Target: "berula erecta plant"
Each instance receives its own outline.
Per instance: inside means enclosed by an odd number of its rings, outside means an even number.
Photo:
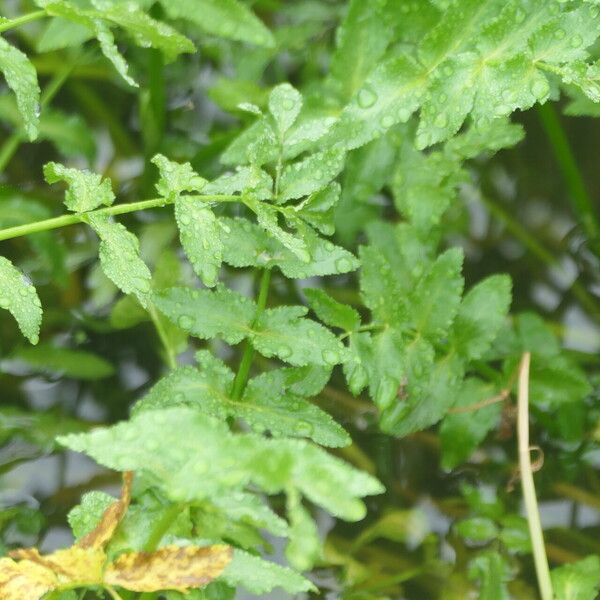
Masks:
[[[6,556],[0,559],[0,599],[226,599],[239,594],[344,598],[528,598],[594,600],[600,582],[600,560],[591,541],[584,555],[547,551],[554,567],[550,574],[531,474],[528,420],[534,424],[535,442],[558,454],[575,443],[581,469],[593,465],[598,411],[586,355],[563,350],[555,328],[523,300],[511,314],[511,276],[486,267],[480,274],[462,264],[471,253],[465,206],[478,197],[531,254],[561,273],[568,269],[508,211],[491,200],[500,177],[494,155],[522,143],[525,128],[510,115],[537,106],[562,171],[589,257],[598,250],[598,219],[552,104],[566,97],[570,114],[600,115],[600,4],[595,0],[300,0],[37,0],[0,3],[0,66],[7,89],[0,97],[0,119],[8,131],[0,149],[0,166],[7,188],[0,191],[0,307],[9,311],[32,347],[21,346],[3,318],[2,358],[82,386],[74,402],[59,399],[48,412],[17,399],[19,370],[7,370],[7,405],[1,411],[4,440],[24,439],[38,450],[2,463],[5,471],[40,455],[82,452],[110,471],[125,474],[120,498],[88,488],[67,517],[75,541],[71,547],[14,548],[39,541],[41,510],[4,502],[1,522]],[[397,440],[427,440],[437,446],[446,482],[454,477],[461,506],[447,535],[425,529],[423,512],[409,507],[419,494],[394,476],[392,449]],[[597,297],[584,281],[573,279],[565,292],[593,321],[600,322]],[[489,440],[515,430],[514,404],[519,376],[520,471],[506,447],[518,448],[515,439],[490,449]],[[132,387],[126,372],[136,352],[145,359],[152,380]],[[522,479],[526,510],[519,513],[519,491],[504,491],[511,476]],[[89,394],[103,410],[87,420],[82,405]],[[366,435],[376,440],[371,455],[360,446]],[[461,473],[490,468],[485,474],[461,478]]]

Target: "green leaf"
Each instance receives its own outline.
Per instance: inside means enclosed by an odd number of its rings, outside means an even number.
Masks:
[[[179,368],[157,383],[148,394],[135,405],[134,412],[179,406],[192,407],[221,420],[233,417],[242,419],[256,431],[269,431],[273,436],[306,437],[326,446],[338,447],[347,445],[350,441],[348,434],[325,412],[293,392],[293,386],[287,383],[285,370],[270,371],[250,380],[241,400],[235,400],[230,394],[234,376],[226,366],[206,351],[200,351],[197,356],[202,368],[185,367]]]
[[[221,240],[222,227],[211,209],[203,205],[199,199],[192,197],[178,197],[175,204],[175,215],[180,233],[180,238],[183,248],[191,263],[194,270],[206,286],[211,287],[215,286],[218,280],[222,260],[223,244]]]
[[[309,263],[311,259],[311,255],[304,239],[286,231],[279,226],[278,219],[278,213],[274,207],[265,203],[252,201],[254,202],[245,201],[256,215],[259,225],[269,234],[278,241],[298,259],[304,263]]]
[[[37,345],[42,318],[41,302],[34,287],[16,267],[7,259],[0,256],[0,307],[9,311],[16,320],[23,335],[33,344]]]
[[[25,54],[7,42],[0,35],[0,69],[9,88],[14,92],[19,110],[23,118],[27,135],[30,140],[34,140],[38,134],[40,106],[40,90],[35,69]]]
[[[290,540],[285,550],[286,557],[293,566],[300,571],[304,571],[312,569],[316,562],[322,558],[322,553],[321,542],[317,526],[314,520],[306,508],[302,505],[301,500],[298,494],[293,491],[288,493],[287,504],[287,512],[290,523],[290,530],[289,534]]]
[[[56,17],[50,19],[46,27],[37,41],[36,50],[40,53],[44,53],[69,47],[74,47],[83,44],[93,37],[92,33],[87,27],[60,17]]]
[[[222,337],[227,343],[237,344],[249,334],[251,325],[256,311],[256,305],[249,298],[218,285],[215,291],[175,287],[155,294],[153,300],[159,310],[182,329],[201,339],[209,339],[215,337]]]
[[[185,191],[192,192],[200,192],[205,186],[207,182],[194,171],[189,162],[183,163],[177,163],[168,159],[164,155],[158,154],[152,158],[151,162],[157,166],[159,170],[160,179],[156,185],[157,190],[160,195],[170,200],[174,200],[180,194]]]
[[[347,356],[347,351],[341,342],[328,329],[309,319],[303,318],[307,312],[306,308],[298,306],[287,306],[266,310],[260,315],[252,334],[252,344],[260,353],[267,357],[276,356],[282,360],[296,366],[301,366],[311,364],[330,366],[344,362]]]
[[[493,275],[483,280],[473,287],[464,297],[460,305],[452,330],[453,343],[459,353],[467,359],[480,359],[490,347],[507,316],[511,298],[511,282],[509,277],[505,275]]]
[[[491,550],[482,553],[470,562],[468,574],[470,579],[478,581],[480,588],[478,596],[480,600],[509,600],[510,596],[506,587],[506,583],[509,579],[510,575],[509,565],[505,561],[503,557],[497,552]]]
[[[415,60],[408,55],[396,55],[381,61],[371,73],[351,101],[344,109],[339,120],[325,139],[333,143],[338,143],[348,150],[362,146],[376,138],[399,122],[406,122],[420,105],[420,99],[426,88],[422,75],[421,68]]]
[[[45,344],[32,348],[21,348],[15,351],[12,356],[18,360],[25,363],[36,372],[49,372],[63,377],[84,380],[98,380],[111,376],[114,372],[114,367],[103,358],[93,353],[81,349],[73,350]]]
[[[312,583],[293,570],[264,560],[257,556],[236,548],[234,551],[233,558],[220,577],[232,586],[243,586],[253,594],[260,595],[268,593],[277,588],[281,588],[290,594],[296,594],[316,590]]]
[[[121,224],[110,220],[105,216],[90,214],[87,218],[90,225],[100,238],[99,258],[102,268],[107,277],[125,294],[134,294],[143,306],[148,306],[148,295],[151,289],[151,275],[148,268],[140,256],[138,239]]]
[[[236,267],[245,267],[252,266],[264,268],[277,266],[286,277],[300,279],[318,276],[347,273],[358,268],[359,262],[350,252],[320,237],[309,234],[305,236],[310,242],[311,255],[309,263],[302,261],[275,239],[270,236],[260,227],[243,218],[222,218],[220,220],[226,233],[221,237],[224,244],[223,255],[224,262]]]
[[[336,148],[313,154],[299,162],[286,166],[283,171],[280,182],[279,199],[285,201],[306,196],[323,188],[340,173],[344,166],[344,153]]]
[[[122,56],[118,51],[110,28],[116,25],[128,33],[137,45],[143,47],[152,47],[161,51],[171,61],[181,53],[193,53],[196,49],[190,40],[165,23],[157,21],[132,3],[125,5],[111,2],[100,4],[97,10],[62,0],[42,0],[41,2],[48,14],[68,20],[86,28],[98,39],[103,53],[115,66],[119,72],[128,83],[136,85],[127,74],[127,66]]]
[[[281,369],[264,373],[249,381],[242,400],[236,410],[236,414],[257,430],[267,429],[275,436],[306,437],[311,439],[315,442],[328,447],[343,447],[351,443],[350,437],[342,427],[323,410],[293,392],[293,387],[286,382],[286,371]]]
[[[81,503],[73,508],[68,515],[68,521],[74,536],[77,540],[83,537],[92,531],[99,523],[105,510],[116,501],[114,497],[103,492],[97,491],[92,491],[83,495],[81,499]]]
[[[52,184],[62,181],[68,185],[64,201],[66,207],[70,210],[76,212],[85,212],[90,211],[102,205],[110,206],[115,199],[110,180],[103,179],[101,175],[87,171],[83,171],[72,168],[68,168],[61,164],[49,161],[44,167],[44,177],[48,183]]]
[[[277,86],[273,89],[269,97],[269,109],[275,120],[279,133],[283,137],[296,120],[302,107],[302,97],[299,92],[288,83],[284,83]]]
[[[428,338],[439,339],[446,335],[459,308],[464,284],[461,269],[464,255],[460,249],[456,248],[447,251],[440,255],[420,281],[411,295],[409,308],[416,330],[422,335]]]
[[[225,497],[212,499],[216,506],[223,512],[227,519],[234,521],[239,521],[250,522],[257,527],[268,530],[274,535],[281,537],[289,535],[289,526],[287,522],[276,514],[270,507],[265,504],[260,496],[252,493],[236,492],[233,497]]]
[[[104,8],[100,11],[88,11],[87,14],[94,19],[101,18],[120,27],[130,35],[137,45],[144,47],[151,47],[161,51],[170,62],[183,53],[195,53],[195,45],[187,38],[165,23],[155,20],[142,10],[137,9],[133,6],[117,2],[108,9]]]
[[[551,572],[552,582],[554,590],[557,600],[594,600],[600,588],[600,557],[593,555],[577,562],[565,565],[555,569]]]
[[[360,324],[360,316],[356,310],[350,306],[339,303],[322,290],[308,288],[303,290],[310,307],[316,314],[320,320],[330,326],[340,328],[346,331],[351,331],[357,328]]]
[[[444,419],[440,431],[440,435],[442,447],[442,466],[446,469],[453,469],[469,458],[472,453],[491,430],[499,424],[502,408],[502,404],[498,402],[472,411],[447,415]],[[460,408],[472,406],[484,401],[494,396],[494,387],[477,379],[466,379],[456,397],[456,402],[452,408]]]
[[[382,429],[396,436],[401,437],[410,433],[421,430],[434,424],[443,418],[449,408],[454,404],[464,373],[461,362],[454,356],[450,355],[428,366],[429,350],[426,345],[414,343],[414,345],[405,357],[406,365],[406,377],[408,382],[405,399],[392,404],[383,411],[380,420]]]
[[[354,542],[354,547],[358,549],[378,539],[390,540],[399,543],[407,544],[411,546],[421,542],[428,532],[428,526],[425,514],[419,509],[397,510],[386,511],[384,515],[367,528],[363,530]]]
[[[549,357],[541,355],[533,355],[530,379],[530,399],[533,404],[548,408],[557,408],[561,403],[579,402],[592,392],[592,388],[586,375],[577,364],[562,355]]]
[[[142,473],[149,484],[157,486],[174,502],[188,502],[229,494],[248,485],[256,486],[271,495],[294,486],[309,500],[321,506],[334,515],[347,520],[357,520],[364,517],[366,510],[360,498],[382,492],[381,484],[370,476],[355,469],[310,443],[301,440],[269,439],[252,434],[231,434],[226,424],[190,408],[173,408],[140,412],[129,421],[81,435],[69,435],[58,438],[59,443],[73,450],[87,453],[103,465],[119,470],[133,470]]]
[[[96,149],[94,137],[89,127],[79,115],[65,113],[59,110],[46,107],[40,117],[38,135],[38,140],[47,140],[54,144],[61,154],[70,157],[84,156],[90,160],[94,157]],[[15,100],[7,94],[0,95],[0,119],[18,128],[24,127],[24,123]]]
[[[336,49],[332,56],[330,69],[331,77],[341,99],[345,101],[349,101],[362,85],[365,79],[381,58],[392,37],[393,32],[390,22],[386,17],[384,3],[379,4],[367,3],[361,0],[352,0],[349,4],[348,10],[344,20],[337,31],[336,42]]]
[[[483,517],[472,517],[458,522],[455,527],[456,533],[467,540],[480,543],[483,542],[488,542],[497,538],[499,533],[498,527],[496,525],[491,519]]]
[[[275,45],[274,39],[271,33],[263,23],[239,0],[161,0],[162,5],[170,18],[187,20],[199,26],[206,33],[270,48]]]
[[[208,184],[204,190],[205,194],[233,194],[241,192],[250,193],[256,199],[263,200],[272,198],[273,181],[270,175],[261,169],[255,166],[248,167],[238,167],[234,173],[227,173]]]
[[[340,197],[341,190],[340,185],[334,182],[325,188],[312,194],[304,201],[296,207],[298,214],[304,221],[325,235],[331,235],[335,232],[334,219],[335,209]]]

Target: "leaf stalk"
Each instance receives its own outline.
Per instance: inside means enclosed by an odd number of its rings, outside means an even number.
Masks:
[[[531,356],[527,351],[522,358],[519,373],[518,408],[517,419],[519,462],[525,508],[532,546],[535,567],[540,593],[542,600],[553,600],[554,596],[545,546],[535,488],[530,454],[529,433],[529,371]]]

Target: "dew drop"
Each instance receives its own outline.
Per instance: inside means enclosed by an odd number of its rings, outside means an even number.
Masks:
[[[148,293],[150,290],[150,283],[148,279],[143,278],[139,277],[140,278],[134,278],[134,280],[133,281],[137,290],[143,293]]]
[[[410,118],[411,112],[411,111],[405,108],[402,108],[398,110],[398,119],[402,122],[406,122]]]
[[[343,257],[335,260],[335,267],[338,273],[345,273],[352,270],[352,262],[347,258]]]
[[[305,421],[300,421],[295,425],[294,430],[297,436],[307,437],[313,433],[313,426],[309,423]]]
[[[358,94],[358,104],[361,108],[366,109],[370,108],[376,103],[378,98],[376,93],[368,88],[362,88]]]
[[[289,346],[285,345],[281,345],[277,350],[277,354],[281,359],[285,359],[290,357],[292,354],[292,350]]]
[[[571,38],[570,43],[571,47],[576,48],[580,47],[583,43],[583,39],[580,35],[576,35]]]
[[[565,30],[561,28],[560,28],[555,31],[554,35],[556,39],[560,40],[565,38],[566,34]]]
[[[322,357],[324,361],[328,364],[333,365],[337,364],[341,361],[340,360],[339,354],[335,351],[331,350],[326,350],[322,351]]]
[[[288,98],[287,98],[283,100],[282,105],[283,109],[287,111],[288,111],[292,110],[295,106],[295,102],[292,100]]]
[[[184,225],[188,225],[191,223],[191,219],[189,215],[187,214],[182,214],[179,219],[180,223]]]
[[[387,129],[394,125],[394,119],[392,115],[385,115],[381,120],[381,126]]]
[[[447,126],[448,124],[448,119],[446,114],[445,113],[441,113],[436,116],[436,117],[434,121],[434,125],[439,128],[443,128]]]
[[[178,318],[178,325],[181,329],[186,330],[190,329],[192,327],[193,323],[193,319],[187,315],[183,315]]]

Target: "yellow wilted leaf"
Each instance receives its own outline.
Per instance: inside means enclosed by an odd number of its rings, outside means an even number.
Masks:
[[[22,561],[17,563],[9,558],[2,558],[0,561],[0,600],[19,600],[28,599],[37,600],[51,590],[56,589],[58,581],[54,573],[41,566],[29,561]]]
[[[12,558],[20,559],[25,562],[34,563],[54,574],[59,585],[67,584],[71,585],[79,581],[84,585],[97,585],[101,583],[103,578],[103,568],[106,561],[106,555],[103,549],[83,549],[75,546],[65,549],[56,551],[48,555],[40,555],[36,548],[20,549],[9,553]],[[24,564],[20,561],[19,565]]]
[[[130,472],[125,472],[123,475],[124,482],[119,500],[111,504],[105,511],[99,523],[94,530],[89,533],[80,540],[77,545],[82,548],[102,548],[112,537],[115,531],[126,512],[131,500],[131,489],[134,475]]]
[[[105,582],[111,585],[120,586],[133,591],[148,592],[167,589],[184,592],[191,588],[205,585],[219,576],[232,558],[232,548],[225,545],[215,545],[208,547],[186,546],[188,547],[166,546],[153,553],[131,553],[122,555],[107,567],[104,578]]]
[[[154,591],[172,589],[184,592],[191,588],[205,585],[220,575],[232,557],[231,548],[225,545],[216,545],[202,548],[194,546],[183,547],[167,546],[153,553],[130,553],[122,555],[108,565],[104,546],[109,542],[128,508],[131,498],[132,474],[126,472],[120,498],[106,509],[97,527],[72,547],[54,552],[48,555],[41,555],[36,548],[19,549],[9,553],[12,558],[0,558],[0,600],[40,600],[47,592],[76,587],[103,586],[116,585],[132,591]]]

